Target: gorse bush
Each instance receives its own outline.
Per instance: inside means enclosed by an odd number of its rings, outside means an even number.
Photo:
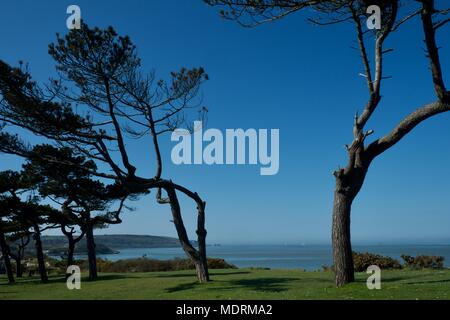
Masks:
[[[101,259],[97,259],[97,268],[99,272],[114,273],[122,273],[145,272],[167,271],[190,270],[196,269],[191,260],[187,259],[159,260],[147,259],[149,258],[141,258],[113,261]],[[221,259],[210,258],[208,261],[208,268],[213,269],[225,269],[236,268],[234,265],[228,264],[225,260]],[[87,261],[82,261],[80,267],[83,271],[88,269]]]
[[[384,256],[367,252],[363,253],[353,252],[353,256],[355,272],[366,272],[369,266],[375,265],[382,269],[401,269],[402,267],[401,263],[397,260],[387,256]],[[335,272],[334,265],[330,266],[323,265],[321,269],[325,272]]]
[[[375,265],[382,269],[401,269],[402,267],[399,261],[390,257],[376,254],[368,253],[369,252],[363,253],[353,252],[354,267],[356,272],[366,272],[368,267],[372,265]]]
[[[216,258],[210,258],[207,260],[208,264],[208,268],[211,269],[237,269],[237,267],[231,264],[227,263],[224,259]],[[193,263],[191,262],[190,262],[191,264]]]
[[[444,266],[444,262],[445,258],[442,256],[432,256],[422,255],[414,257],[406,255],[402,255],[401,257],[405,262],[405,266],[412,269],[422,269],[426,268],[437,269],[442,269]]]

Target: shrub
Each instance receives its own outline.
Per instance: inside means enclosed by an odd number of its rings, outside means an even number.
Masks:
[[[372,265],[375,265],[382,269],[401,269],[402,267],[399,261],[390,257],[376,254],[368,253],[369,252],[363,253],[353,252],[354,267],[356,272],[366,272],[368,267]]]
[[[211,269],[237,269],[237,267],[231,264],[227,263],[224,259],[214,258],[209,258],[208,261],[208,268]]]
[[[414,257],[406,255],[402,255],[401,257],[405,262],[405,266],[406,266],[413,269],[421,269],[425,268],[438,269],[442,269],[444,266],[444,262],[445,258],[442,256],[430,256],[422,255]]]
[[[114,261],[101,259],[97,259],[97,268],[99,272],[116,273],[150,272],[163,271],[191,270],[195,268],[194,264],[188,259],[159,260],[155,260],[146,258],[137,258],[135,259],[130,259]],[[228,264],[225,260],[221,259],[210,258],[208,261],[208,267],[211,269],[225,269],[236,268],[234,265]],[[82,261],[79,267],[83,270],[88,270],[88,261]]]

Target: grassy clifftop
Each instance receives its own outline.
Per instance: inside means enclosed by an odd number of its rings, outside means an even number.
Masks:
[[[101,274],[99,280],[95,282],[89,282],[83,277],[81,290],[67,290],[64,277],[52,277],[49,284],[40,284],[38,278],[26,278],[19,280],[17,284],[11,286],[7,285],[5,277],[0,277],[0,300],[5,299],[222,299],[360,299],[450,299],[450,270],[428,270],[414,271],[406,270],[382,271],[382,290],[368,290],[366,286],[367,273],[358,273],[356,282],[339,289],[335,288],[332,273],[328,272],[304,272],[296,270],[261,270],[239,269],[236,270],[211,270],[211,276],[212,282],[205,284],[198,284],[195,280],[195,271],[159,272],[124,274]]]

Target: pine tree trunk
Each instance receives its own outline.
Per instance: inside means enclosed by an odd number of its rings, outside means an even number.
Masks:
[[[95,243],[92,224],[89,222],[86,226],[86,235],[87,251],[88,255],[89,271],[89,280],[94,281],[92,280],[97,280],[98,276],[97,273],[96,254]]]
[[[42,283],[43,282],[48,282],[48,277],[45,262],[40,234],[38,227],[34,227],[34,237],[36,252],[38,264],[38,268]]]
[[[334,198],[332,232],[333,254],[336,286],[340,287],[346,284],[354,281],[354,266],[353,262],[350,229],[350,217],[352,200],[349,195],[343,194],[336,189]]]
[[[0,231],[0,245],[2,253],[4,263],[6,271],[9,284],[13,284],[15,282],[13,272],[9,255],[9,247],[6,241],[5,235],[4,233]]]
[[[367,172],[369,163],[364,164],[347,171],[342,171],[336,175],[336,184],[335,188],[333,210],[332,233],[333,255],[336,287],[340,287],[355,280],[354,273],[354,267],[351,240],[351,226],[350,219],[352,203],[359,192],[364,182]]]
[[[198,259],[200,260],[194,260],[194,262],[196,270],[197,278],[200,283],[205,283],[209,281],[209,273],[207,265],[207,263],[205,263],[203,259]]]

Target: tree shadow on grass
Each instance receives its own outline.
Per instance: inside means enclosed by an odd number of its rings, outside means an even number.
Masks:
[[[39,277],[35,276],[31,277],[26,277],[18,278],[14,279],[17,281],[11,286],[15,286],[17,285],[19,286],[23,284],[44,284]],[[48,284],[51,283],[65,282],[65,280],[64,276],[52,275],[51,275],[46,283]],[[0,286],[10,286],[12,285],[7,282],[2,282],[1,284],[0,282]]]
[[[383,276],[382,275],[381,282],[384,283],[393,283],[397,282],[403,284],[407,282],[402,282],[411,278],[409,277],[399,277],[383,278]],[[367,283],[367,279],[370,275],[369,273],[367,276],[367,278],[362,278],[355,279],[354,283],[361,284],[365,284]]]
[[[273,292],[280,292],[288,290],[286,283],[299,280],[296,278],[278,278],[273,277],[269,278],[247,279],[243,279],[230,281],[231,289],[242,289],[246,288],[254,291]],[[229,289],[228,287],[223,289]]]
[[[385,278],[384,279],[382,275],[382,282],[390,283],[391,282],[396,282],[412,280],[413,281],[417,279],[417,278],[421,278],[429,276],[429,275],[426,274],[420,275],[417,274],[412,277],[411,275],[406,274],[403,276],[398,276]],[[361,282],[366,282],[366,279],[362,279]],[[403,282],[401,283],[405,283],[407,282]]]
[[[180,284],[174,287],[166,289],[166,290],[168,293],[172,293],[182,291],[190,290],[197,286],[199,283],[195,281],[195,282],[186,283]]]
[[[117,274],[99,275],[97,280],[93,281],[89,281],[86,277],[86,282],[90,282],[94,283],[100,281],[117,280],[133,278],[142,278],[142,276],[136,275],[132,273],[128,273],[126,276],[121,274]]]
[[[412,276],[406,272],[403,276],[397,276],[384,278],[382,275],[382,283],[394,283],[396,282],[403,285],[426,284],[431,283],[450,282],[450,279],[436,280],[421,280],[421,278],[428,277],[431,275],[426,273],[422,274],[416,274]],[[354,281],[357,283],[366,283],[367,279],[368,278],[359,278]],[[368,273],[367,277],[371,276]]]
[[[189,277],[196,276],[194,271],[192,273],[172,274],[163,274],[155,276],[158,278],[174,278]],[[218,276],[237,275],[245,274],[249,274],[251,272],[245,271],[239,271],[235,272],[212,272],[210,273],[210,277]]]
[[[16,279],[16,283],[12,285],[15,285],[36,284],[36,285],[41,284],[64,283],[66,283],[66,279],[64,275],[51,275],[46,283],[42,283],[40,277],[25,277]],[[130,274],[125,275],[117,274],[109,274],[105,275],[99,275],[97,280],[93,281],[90,281],[87,276],[82,277],[82,282],[90,283],[94,283],[104,281],[116,280],[132,278],[140,278],[141,276]],[[0,283],[0,287],[7,286],[12,286],[5,281]]]
[[[403,284],[407,285],[411,285],[424,284],[441,283],[445,283],[450,282],[450,279],[445,279],[441,280],[434,280],[424,281],[406,282]]]
[[[299,280],[295,278],[277,278],[272,278],[246,279],[224,281],[224,285],[219,287],[216,286],[212,287],[206,287],[206,289],[217,290],[232,290],[247,289],[255,291],[268,292],[280,292],[288,290],[285,284],[289,282]],[[172,293],[181,291],[190,290],[200,285],[197,281],[193,282],[185,283],[167,289],[167,293]]]

